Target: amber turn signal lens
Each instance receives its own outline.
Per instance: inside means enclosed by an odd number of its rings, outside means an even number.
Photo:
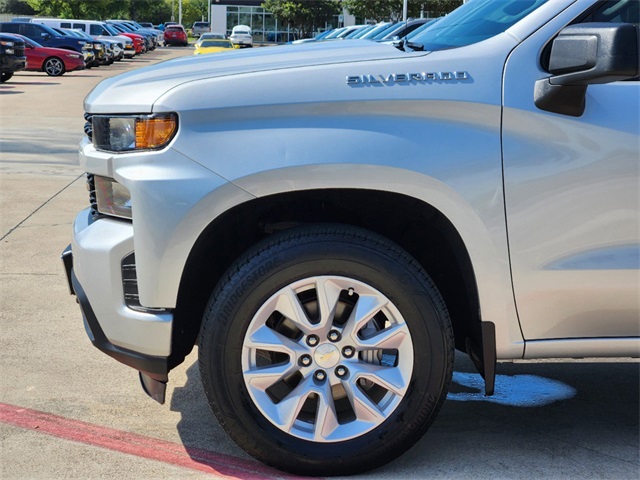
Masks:
[[[171,139],[175,133],[177,128],[177,117],[172,115],[136,118],[135,132],[136,149],[154,149],[165,146]]]

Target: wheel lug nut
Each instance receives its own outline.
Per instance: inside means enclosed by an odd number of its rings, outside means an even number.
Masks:
[[[316,335],[309,335],[307,338],[306,343],[307,341],[308,346],[314,347],[314,346],[318,345],[319,341],[319,337]]]
[[[335,372],[336,376],[342,378],[348,375],[348,370],[346,367],[342,366],[338,366],[337,368],[336,366]]]
[[[328,335],[328,339],[332,342],[336,342],[340,340],[341,338],[341,333],[336,330],[331,330]]]
[[[344,357],[349,358],[350,358],[354,355],[355,351],[354,347],[348,346],[347,346],[343,348],[342,352]]]
[[[325,380],[326,378],[326,374],[323,370],[319,370],[315,372],[314,376],[316,380],[321,382]]]
[[[307,366],[311,365],[312,361],[311,357],[308,355],[302,355],[299,359],[299,364],[302,366]]]

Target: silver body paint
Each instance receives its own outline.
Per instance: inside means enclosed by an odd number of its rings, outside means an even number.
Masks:
[[[122,257],[135,249],[140,297],[143,306],[170,309],[176,306],[178,288],[190,250],[207,225],[228,209],[255,198],[292,191],[327,188],[352,188],[396,192],[421,200],[439,210],[457,229],[470,255],[478,289],[482,319],[495,323],[498,358],[639,355],[639,319],[638,82],[622,82],[588,87],[586,114],[578,119],[540,111],[533,104],[534,81],[549,75],[540,68],[538,60],[543,45],[595,0],[553,0],[502,34],[474,45],[444,51],[407,53],[368,41],[330,42],[247,50],[172,61],[105,80],[84,101],[89,113],[133,113],[178,112],[180,129],[171,144],[162,151],[121,154],[98,152],[86,138],[81,144],[80,159],[88,172],[114,178],[132,193],[133,223],[102,220],[87,226],[83,212],[77,218],[73,246],[75,271],[111,343],[150,355],[170,354],[172,314],[134,313],[123,305],[119,270]],[[113,222],[118,241],[105,232],[104,222]]]

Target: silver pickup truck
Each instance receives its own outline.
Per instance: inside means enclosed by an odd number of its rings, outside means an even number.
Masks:
[[[469,355],[485,380],[487,395],[493,392],[497,360],[557,357],[637,357],[640,353],[640,290],[638,10],[637,0],[471,0],[410,41],[387,46],[367,41],[324,42],[241,51],[170,61],[105,80],[85,98],[87,126],[80,147],[81,164],[86,168],[91,204],[75,218],[72,245],[62,254],[72,291],[78,297],[88,334],[97,348],[139,371],[145,391],[162,404],[169,373],[197,344],[202,381],[214,413],[232,438],[251,455],[277,468],[305,475],[351,474],[379,466],[402,454],[426,432],[447,396],[456,350]]]

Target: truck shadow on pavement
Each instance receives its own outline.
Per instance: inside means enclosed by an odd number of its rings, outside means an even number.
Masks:
[[[481,380],[464,355],[458,355],[454,377],[447,400],[427,434],[410,450],[392,463],[377,470],[356,476],[360,478],[412,479],[419,478],[546,478],[563,479],[586,478],[636,479],[640,468],[639,431],[640,363],[632,360],[628,362],[499,363],[495,397],[485,397],[481,390]],[[186,448],[204,449],[244,459],[251,458],[237,447],[218,424],[210,410],[200,380],[197,361],[187,371],[187,383],[174,389],[170,410],[180,412],[182,417],[176,428]]]

